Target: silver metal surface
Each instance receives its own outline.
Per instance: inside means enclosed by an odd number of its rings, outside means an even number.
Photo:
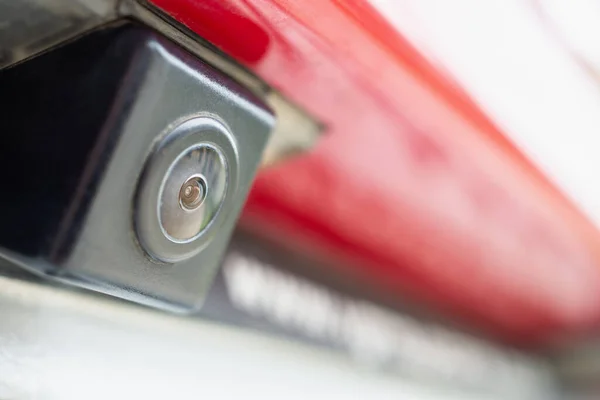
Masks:
[[[238,329],[189,318],[178,317],[135,306],[107,298],[0,277],[0,398],[5,399],[181,399],[308,399],[481,400],[507,400],[504,396],[469,393],[405,379],[358,366],[339,353]],[[552,400],[549,396],[530,398],[530,400]]]
[[[236,194],[238,171],[238,157],[232,133],[221,123],[213,118],[205,117],[197,117],[186,121],[177,126],[158,144],[146,163],[145,169],[138,187],[135,224],[141,244],[152,257],[162,262],[176,262],[192,257],[203,249],[210,241],[221,226],[224,215],[220,215],[221,208],[227,210]]]
[[[340,292],[337,287],[326,286],[281,269],[280,261],[273,253],[251,247],[235,247],[240,243],[234,239],[233,248],[229,250],[222,267],[224,287],[234,307],[289,331],[297,332],[323,344],[327,343],[351,354],[355,359],[397,376],[462,389],[466,392],[496,394],[507,399],[542,398],[555,390],[550,369],[542,358],[450,328],[446,326],[392,310],[367,300]],[[285,264],[293,263],[294,254],[288,252]],[[227,309],[222,307],[218,310],[225,317]]]
[[[116,17],[117,0],[0,0],[0,68],[19,62],[90,29]]]

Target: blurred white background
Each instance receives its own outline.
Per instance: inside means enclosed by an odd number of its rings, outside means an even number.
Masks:
[[[600,188],[597,177],[600,167],[600,28],[600,3],[596,0],[513,0],[486,1],[475,0],[370,0],[375,7],[431,60],[445,70],[459,82],[518,147],[600,227]]]

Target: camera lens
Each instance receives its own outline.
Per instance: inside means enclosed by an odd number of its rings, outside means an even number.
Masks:
[[[227,185],[227,164],[221,151],[215,145],[203,143],[188,148],[175,159],[166,176],[160,193],[159,212],[160,224],[167,238],[175,242],[194,240],[210,222],[218,211],[225,196]]]
[[[238,172],[238,157],[233,137],[225,125],[214,119],[206,117],[196,117],[188,120],[177,126],[157,143],[148,157],[139,181],[135,197],[134,226],[141,246],[154,261],[171,263],[179,262],[190,258],[197,254],[210,243],[231,210],[231,203],[235,197]]]

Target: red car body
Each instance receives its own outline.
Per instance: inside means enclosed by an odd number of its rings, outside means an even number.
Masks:
[[[231,56],[323,124],[325,135],[312,152],[261,172],[249,199],[242,222],[320,255],[338,260],[339,272],[361,278],[368,284],[429,304],[493,334],[518,343],[545,343],[592,329],[600,319],[600,245],[597,229],[532,165],[450,77],[437,70],[368,3],[358,0],[326,0],[309,2],[297,0],[151,0],[155,6]]]

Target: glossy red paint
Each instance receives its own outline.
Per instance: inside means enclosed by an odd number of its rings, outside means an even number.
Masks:
[[[600,319],[600,244],[597,230],[521,155],[495,126],[452,81],[434,68],[366,2],[355,0],[151,0],[157,7],[230,55],[326,125],[328,133],[312,153],[261,173],[248,202],[243,221],[317,251],[349,262],[339,267],[389,291],[402,292],[517,342],[549,341],[593,327]]]

